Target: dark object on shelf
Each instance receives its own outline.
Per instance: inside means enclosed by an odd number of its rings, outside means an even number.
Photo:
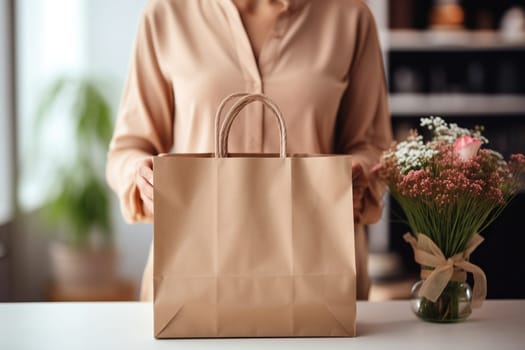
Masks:
[[[422,74],[420,70],[410,66],[398,66],[393,72],[393,78],[392,82],[395,87],[395,91],[403,93],[415,93],[420,92],[423,86],[422,83]]]
[[[519,68],[517,64],[514,60],[508,59],[503,59],[499,61],[496,85],[496,91],[499,93],[505,93],[510,94],[523,92],[520,84],[524,85],[523,80],[519,78],[520,76]]]
[[[472,26],[478,30],[491,30],[496,27],[495,23],[494,16],[491,12],[485,9],[480,9],[475,13],[474,26]]]
[[[480,61],[471,61],[467,66],[467,79],[466,83],[467,85],[467,92],[472,93],[482,93],[487,90],[486,81],[486,73],[485,69],[483,65]]]
[[[415,10],[414,6],[414,2],[417,2],[418,0],[398,0],[390,3],[390,12],[389,16],[390,26],[391,29],[408,29],[414,27]]]
[[[429,90],[435,93],[446,93],[448,84],[447,79],[447,74],[446,70],[444,66],[440,64],[434,64],[430,67],[429,78]]]
[[[458,0],[434,0],[434,4],[431,11],[430,18],[430,23],[432,28],[437,29],[452,30],[463,29],[464,26],[465,16],[464,10],[458,2]]]

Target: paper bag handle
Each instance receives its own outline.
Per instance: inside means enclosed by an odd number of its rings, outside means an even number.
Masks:
[[[249,93],[241,93],[237,92],[239,93],[234,93],[228,96],[222,100],[217,110],[215,117],[215,122],[214,135],[215,139],[214,141],[215,149],[215,154],[217,158],[220,148],[219,138],[220,124],[221,117],[224,109],[227,103],[233,99],[243,97],[249,95]]]
[[[218,134],[218,140],[216,143],[216,157],[227,157],[227,149],[229,133],[234,120],[245,106],[256,101],[260,101],[272,111],[278,122],[280,134],[280,158],[286,158],[286,139],[287,139],[285,122],[280,110],[274,102],[267,97],[261,94],[251,94],[239,93],[228,96],[219,107],[218,113],[216,117],[216,127],[218,127],[218,119],[226,101],[236,97],[240,97],[231,108],[228,112]]]

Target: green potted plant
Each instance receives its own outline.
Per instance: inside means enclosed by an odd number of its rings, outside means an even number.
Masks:
[[[45,123],[52,123],[57,111],[66,114],[71,126],[66,132],[70,132],[74,143],[66,150],[73,153],[72,159],[57,165],[54,184],[51,188],[42,209],[42,215],[61,239],[52,242],[50,246],[51,268],[54,282],[63,288],[67,286],[94,285],[107,283],[114,279],[116,260],[112,242],[112,235],[109,192],[103,177],[104,161],[112,131],[112,123],[110,106],[97,84],[89,78],[61,77],[52,82],[44,91],[37,109],[35,126],[37,132],[45,130]]]

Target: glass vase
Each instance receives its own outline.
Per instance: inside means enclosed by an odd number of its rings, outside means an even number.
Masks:
[[[472,291],[470,286],[466,282],[450,281],[446,286],[438,299],[434,302],[424,297],[419,297],[419,291],[424,281],[423,279],[414,284],[412,288],[412,298],[411,303],[412,309],[416,316],[424,321],[442,323],[451,323],[464,321],[468,318],[472,311],[471,307],[472,297]]]

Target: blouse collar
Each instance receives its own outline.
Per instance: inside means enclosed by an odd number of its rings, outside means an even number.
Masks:
[[[285,10],[293,10],[299,7],[305,0],[280,0],[285,6]]]

